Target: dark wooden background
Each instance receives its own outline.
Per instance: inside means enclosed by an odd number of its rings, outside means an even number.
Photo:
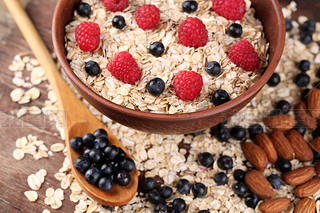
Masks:
[[[44,204],[45,190],[49,187],[57,188],[61,185],[53,176],[62,165],[64,157],[63,153],[55,154],[49,160],[43,159],[36,161],[30,156],[26,156],[22,161],[16,161],[12,156],[12,152],[15,148],[15,142],[17,138],[31,134],[38,136],[39,139],[44,140],[48,147],[52,144],[58,142],[63,142],[58,135],[53,122],[49,121],[47,117],[43,115],[34,116],[26,115],[19,119],[11,112],[22,106],[12,102],[9,96],[10,93],[16,86],[12,84],[13,72],[9,71],[7,67],[11,64],[13,57],[20,52],[25,51],[30,52],[30,51],[19,30],[15,25],[4,5],[3,1],[1,0],[0,5],[0,98],[0,161],[1,165],[0,170],[0,212],[8,212],[13,213],[17,212],[40,213],[46,208],[53,212],[73,212],[75,204],[69,200],[70,190],[66,191],[62,208],[58,210],[53,210]],[[52,50],[51,27],[51,21],[55,5],[58,0],[21,0],[30,16],[50,50]],[[37,202],[33,203],[29,202],[22,192],[30,190],[27,184],[27,176],[38,171],[40,168],[45,168],[48,172],[46,179],[39,192],[39,198]],[[320,0],[297,0],[299,11],[295,14],[303,14],[317,21],[320,21]],[[45,82],[38,86],[41,90],[41,98],[25,106],[35,105],[39,107],[43,106],[44,102],[47,98],[47,89],[48,83]],[[279,0],[282,5],[288,4],[291,0]]]

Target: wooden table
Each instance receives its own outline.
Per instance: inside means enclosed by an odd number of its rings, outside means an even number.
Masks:
[[[11,111],[21,108],[21,105],[12,102],[9,96],[10,92],[17,87],[12,83],[13,73],[6,68],[11,64],[13,57],[20,52],[25,51],[30,51],[19,30],[14,23],[4,5],[0,0],[0,40],[1,44],[0,53],[1,64],[0,71],[0,121],[1,125],[0,130],[0,160],[1,164],[0,181],[0,212],[20,212],[41,213],[46,207],[52,212],[73,212],[75,204],[69,200],[70,191],[66,190],[62,208],[58,210],[53,210],[44,204],[45,191],[48,187],[59,188],[61,183],[52,176],[61,168],[64,157],[63,153],[55,154],[48,159],[43,159],[36,161],[29,155],[25,157],[22,161],[16,161],[12,156],[12,152],[15,148],[15,142],[17,138],[30,134],[38,136],[39,139],[44,140],[48,148],[52,144],[58,142],[63,142],[60,138],[53,122],[49,121],[48,117],[42,114],[37,116],[26,115],[18,119]],[[22,1],[49,49],[53,49],[51,34],[51,22],[54,8],[57,0],[22,0]],[[38,171],[40,168],[45,168],[48,172],[46,179],[39,192],[39,197],[38,201],[34,203],[30,203],[24,195],[23,191],[30,190],[27,184],[27,176]],[[299,10],[299,14],[305,14],[309,17],[320,22],[320,2],[317,0],[296,0]],[[37,87],[41,89],[41,98],[25,106],[37,106],[41,108],[47,98],[47,82],[44,82]],[[291,0],[279,0],[284,5],[288,4]]]

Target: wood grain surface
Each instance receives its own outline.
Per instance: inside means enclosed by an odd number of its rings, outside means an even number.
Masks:
[[[25,51],[30,52],[28,47],[21,34],[8,13],[2,1],[0,0],[0,58],[1,62],[0,71],[0,153],[1,170],[0,175],[0,212],[13,212],[40,213],[46,208],[53,212],[73,212],[75,204],[69,200],[70,191],[65,189],[65,197],[62,208],[58,210],[54,210],[44,204],[45,191],[48,187],[59,188],[61,183],[52,176],[60,169],[65,156],[61,153],[55,154],[48,159],[41,159],[37,161],[28,155],[21,161],[16,161],[12,156],[12,152],[15,148],[15,142],[17,138],[30,134],[38,136],[39,139],[44,140],[48,147],[57,142],[64,142],[60,138],[53,122],[49,121],[48,117],[42,114],[36,116],[26,115],[18,119],[13,112],[22,106],[12,102],[9,96],[10,92],[17,87],[12,83],[13,73],[6,68],[11,64],[13,57],[20,52]],[[51,27],[51,21],[55,5],[58,0],[22,0],[30,16],[50,50],[52,50]],[[48,172],[46,179],[39,192],[39,199],[34,203],[29,202],[22,192],[30,190],[27,184],[27,176],[38,171],[40,168],[45,168]],[[302,14],[320,22],[320,1],[316,0],[297,0],[299,11],[295,14]],[[41,97],[37,100],[25,105],[42,107],[47,97],[47,82],[44,82],[37,87],[41,90]],[[288,4],[292,0],[279,0],[282,5]]]

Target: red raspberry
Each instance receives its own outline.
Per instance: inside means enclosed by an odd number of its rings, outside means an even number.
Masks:
[[[174,79],[173,86],[177,96],[181,99],[185,101],[192,101],[200,94],[203,84],[202,76],[199,74],[193,71],[179,71],[177,75],[176,75]]]
[[[112,12],[122,11],[129,6],[128,0],[102,0],[103,3],[107,10],[111,11]]]
[[[75,34],[76,40],[80,49],[84,51],[91,52],[95,51],[99,46],[100,42],[100,28],[98,24],[91,22],[83,22],[77,26],[75,32]]]
[[[208,32],[205,25],[203,23],[200,19],[196,18],[189,17],[180,25],[178,33],[179,35],[179,42],[185,46],[190,47],[194,47],[196,48],[201,47],[206,45],[208,38]]]
[[[260,61],[258,54],[255,52],[254,48],[251,43],[245,40],[242,40],[232,46],[230,51],[228,55],[229,59],[239,67],[240,67],[245,70],[249,71],[253,71],[257,68],[259,67]]]
[[[142,74],[138,66],[138,65],[133,57],[130,53],[126,51],[122,51],[115,56],[109,64],[108,66],[108,70],[110,71],[113,76],[125,83],[133,84],[140,79],[141,74]]]
[[[215,12],[219,15],[225,17],[226,19],[233,20],[241,20],[243,17],[246,11],[246,4],[244,0],[212,0],[212,7]]]
[[[135,13],[135,19],[140,28],[141,28],[144,30],[152,29],[159,21],[160,19],[160,11],[156,6],[152,5],[142,5]]]

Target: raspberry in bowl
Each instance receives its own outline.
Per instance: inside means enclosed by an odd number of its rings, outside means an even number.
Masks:
[[[280,8],[277,2],[272,0],[267,1],[262,4],[255,0],[249,1],[233,1],[241,9],[231,17],[227,16],[235,10],[227,7],[225,1],[214,0],[201,2],[184,4],[181,0],[168,5],[166,1],[153,1],[151,5],[141,1],[129,1],[126,8],[116,12],[106,8],[103,1],[98,0],[86,1],[91,7],[91,15],[84,17],[69,8],[76,8],[80,1],[60,1],[56,9],[53,26],[54,43],[58,58],[68,76],[86,100],[101,112],[116,121],[130,127],[149,132],[173,134],[195,132],[212,126],[226,119],[246,105],[258,92],[271,76],[281,55],[284,43],[284,22]],[[82,22],[90,22],[98,24],[101,32],[99,46],[95,51],[85,51],[81,49],[76,39],[76,29]],[[93,75],[87,73],[85,67],[88,62],[95,62],[99,65],[100,73]],[[219,105],[215,105],[213,100],[215,95],[227,93],[230,100]],[[179,83],[175,84],[175,79],[183,72],[198,74]],[[221,90],[225,92],[215,92]],[[219,99],[224,97],[215,97]]]

